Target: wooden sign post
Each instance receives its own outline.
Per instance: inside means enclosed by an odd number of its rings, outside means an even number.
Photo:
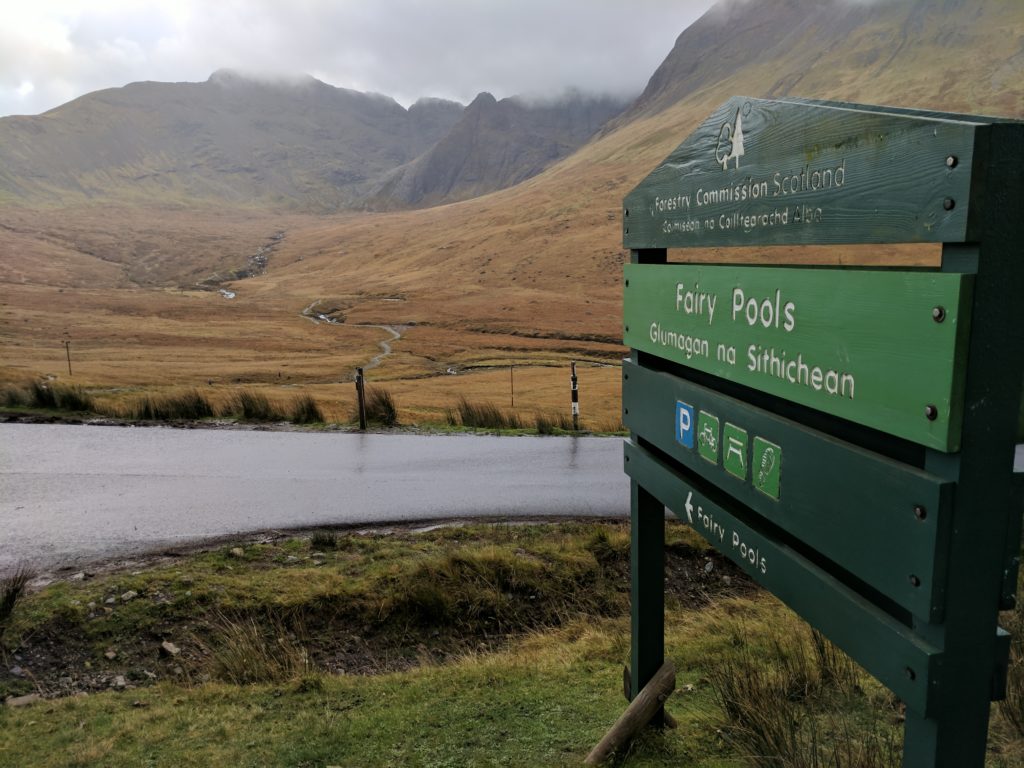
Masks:
[[[767,101],[736,97],[713,114],[624,200],[624,242],[633,255],[624,275],[624,338],[632,353],[623,368],[623,420],[632,433],[624,448],[632,488],[632,692],[640,691],[664,662],[664,508],[668,508],[845,651],[906,703],[905,767],[982,768],[991,702],[1003,697],[1010,639],[997,627],[998,611],[1014,607],[1020,550],[1022,493],[1012,474],[1024,372],[1024,123],[980,117],[803,100]],[[932,269],[770,267],[754,256],[724,264],[669,264],[668,248],[913,243],[942,243],[941,267]]]

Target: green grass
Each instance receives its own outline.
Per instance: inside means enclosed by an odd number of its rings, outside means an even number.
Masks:
[[[299,766],[576,766],[624,706],[618,688],[621,625],[589,631],[582,627],[560,638],[533,639],[516,650],[484,659],[468,658],[445,667],[429,666],[403,673],[368,677],[303,677],[289,684],[241,687],[212,683],[185,690],[169,684],[124,694],[110,694],[45,704],[48,714],[44,721],[35,707],[6,712],[0,737],[0,760],[31,760],[37,766]],[[636,747],[627,764],[634,766],[730,766],[713,755],[693,762],[688,758],[701,741],[714,741],[714,730],[700,725],[688,729],[686,741],[651,736]],[[693,696],[675,711],[696,720],[709,699],[704,693]]]
[[[619,523],[567,523],[558,525],[483,525],[369,535],[318,530],[316,540],[299,537],[224,547],[135,571],[109,573],[79,582],[60,581],[20,600],[0,641],[7,659],[62,645],[74,651],[56,675],[80,675],[86,667],[125,674],[133,688],[51,700],[18,709],[0,707],[0,766],[75,766],[576,766],[623,711],[622,668],[629,658],[628,527]],[[902,713],[893,697],[773,599],[760,592],[724,586],[725,565],[704,572],[706,549],[687,527],[668,526],[669,585],[665,652],[678,668],[677,687],[667,706],[679,724],[678,729],[646,733],[609,764],[620,766],[864,768],[897,765]],[[1024,741],[1002,704],[993,710],[991,768],[1020,765]],[[155,651],[163,638],[181,647],[180,657],[162,660]],[[760,718],[769,741],[750,741],[747,733]],[[26,693],[32,685],[21,682],[7,693]],[[770,749],[784,760],[758,758]],[[113,661],[103,657],[112,646],[119,652]]]

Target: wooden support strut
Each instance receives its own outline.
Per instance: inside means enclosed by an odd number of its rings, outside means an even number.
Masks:
[[[634,699],[585,760],[585,765],[599,765],[629,740],[658,714],[667,698],[674,691],[676,682],[676,670],[672,661],[666,661]]]

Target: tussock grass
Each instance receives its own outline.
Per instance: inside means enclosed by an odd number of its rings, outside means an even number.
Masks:
[[[0,391],[0,403],[5,407],[27,407],[30,403],[29,395],[25,388],[12,384],[5,384]]]
[[[312,534],[311,541],[311,548],[315,550],[333,550],[338,548],[339,540],[337,534],[327,531],[317,531]]]
[[[774,633],[762,644],[738,634],[734,638],[735,651],[723,655],[707,675],[717,703],[727,720],[726,739],[757,768],[898,768],[902,759],[902,746],[890,723],[865,724],[852,718],[849,712],[868,707],[869,702],[860,689],[860,671],[852,661],[817,632]]]
[[[1001,622],[1007,630],[1011,632],[1011,644],[1006,699],[998,704],[999,715],[1010,727],[1018,739],[1024,739],[1024,616],[1019,608],[1013,612],[1004,614]]]
[[[551,435],[556,433],[556,431],[573,431],[572,417],[564,414],[546,413],[536,413],[534,417],[535,426],[538,434],[547,435]]]
[[[493,429],[520,429],[522,425],[518,417],[514,414],[507,414],[491,402],[471,402],[464,397],[459,400],[454,412],[448,418],[449,424],[453,425],[451,416],[456,414],[461,425],[467,427]]]
[[[855,662],[832,643],[819,631],[812,629],[810,635],[817,675],[821,685],[826,688],[831,688],[842,693],[850,693],[856,689],[859,683],[859,670]]]
[[[246,421],[267,422],[275,422],[288,421],[290,414],[275,403],[271,402],[263,393],[255,390],[243,389],[233,395],[224,407],[222,415],[229,415]]]
[[[390,584],[381,610],[384,615],[395,616],[423,626],[459,626],[501,632],[560,625],[578,615],[608,615],[625,610],[625,596],[614,587],[596,558],[565,555],[559,558],[528,557],[501,547],[487,547],[468,551],[447,553],[428,558]]]
[[[385,426],[395,426],[398,422],[398,413],[395,400],[389,390],[379,387],[367,387],[365,394],[365,405],[367,421]],[[353,415],[353,420],[358,420],[358,402]]]
[[[23,595],[28,584],[34,576],[28,568],[22,566],[0,580],[0,635],[8,623]]]
[[[326,421],[323,413],[317,401],[307,393],[297,396],[291,403],[290,421],[296,424],[305,424],[322,423]]]
[[[245,389],[231,395],[218,408],[205,394],[194,388],[171,394],[146,394],[124,402],[97,403],[93,397],[80,388],[37,381],[32,381],[23,385],[7,384],[0,390],[0,405],[7,407],[21,407],[99,413],[116,418],[145,421],[193,421],[212,418],[218,415],[259,422],[288,421],[297,424],[313,424],[326,422],[322,408],[313,396],[307,393],[295,396],[288,405],[280,405],[269,400],[262,392]],[[393,400],[391,406],[394,419]]]
[[[307,652],[290,631],[278,620],[257,621],[253,616],[234,616],[220,615],[213,622],[213,636],[210,642],[210,672],[214,679],[239,685],[287,682],[308,674],[313,670]]]
[[[88,412],[96,410],[93,398],[80,387],[33,380],[21,385],[13,384],[6,384],[0,392],[0,403],[6,407],[24,407],[75,412]]]
[[[125,414],[128,418],[140,420],[163,421],[211,419],[215,414],[214,409],[207,398],[197,390],[193,389],[178,394],[162,395],[147,395],[137,399],[128,405]]]

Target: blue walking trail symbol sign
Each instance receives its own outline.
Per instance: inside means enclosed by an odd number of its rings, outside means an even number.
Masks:
[[[985,117],[804,100],[766,101],[736,96],[716,111],[623,201],[623,238],[632,255],[624,276],[624,339],[632,352],[623,367],[623,419],[630,431],[623,462],[632,484],[632,647],[630,692],[639,692],[664,662],[664,508],[668,508],[862,665],[906,704],[904,766],[983,768],[990,703],[1004,696],[1010,637],[998,627],[998,612],[1015,606],[1024,494],[1013,473],[1024,377],[1024,123]],[[808,268],[761,259],[770,246],[835,245],[941,243],[941,265],[933,268]],[[761,246],[724,254],[721,264],[668,263],[668,249]]]

